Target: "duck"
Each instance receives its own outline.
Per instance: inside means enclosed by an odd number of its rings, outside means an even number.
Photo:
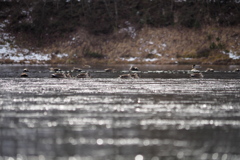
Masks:
[[[134,78],[130,75],[132,74],[122,74],[121,76],[120,74],[118,78],[125,79],[130,79]]]
[[[200,71],[196,69],[197,67],[194,63],[192,66],[191,72],[195,73],[199,73]]]
[[[212,68],[208,68],[204,71],[207,72],[214,72],[214,69]]]
[[[203,78],[204,77],[202,73],[192,73],[191,75],[190,73],[190,78]]]
[[[85,73],[81,73],[76,76],[76,78],[90,78],[90,74],[87,72]]]
[[[103,70],[105,70],[105,72],[115,72],[115,69],[111,68],[107,68]]]
[[[91,66],[86,64],[82,66],[83,68],[87,69],[91,68]]]
[[[232,71],[235,72],[239,72],[240,71],[239,68],[236,68]]]
[[[24,72],[29,72],[28,68],[24,68],[23,71]]]
[[[72,78],[72,75],[70,73],[66,73],[68,74],[65,74],[66,78]]]
[[[23,74],[22,72],[20,76],[23,77],[28,77],[28,74],[24,72]]]
[[[55,73],[50,76],[53,78],[66,78],[66,75],[63,73]]]
[[[75,68],[75,66],[72,70],[72,72],[81,72],[83,70],[80,68]]]
[[[60,68],[50,68],[50,72],[53,72],[62,71]]]
[[[137,73],[133,73],[135,74],[131,74],[131,77],[135,79],[138,79],[139,77]]]
[[[138,71],[139,70],[136,66],[132,66],[128,69],[131,71]]]

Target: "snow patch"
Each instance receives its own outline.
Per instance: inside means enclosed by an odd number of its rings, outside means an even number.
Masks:
[[[134,39],[135,38],[137,34],[136,35],[136,30],[132,25],[131,27],[131,23],[128,21],[127,21],[124,23],[128,26],[119,30],[119,33],[127,33],[130,37]]]
[[[17,55],[15,51],[15,53],[10,53],[3,55],[5,54],[0,54],[0,55],[2,58],[3,59],[9,59],[15,61],[13,62],[18,62],[23,61],[23,60],[27,62],[28,61],[33,60],[42,61],[46,61],[51,59],[50,55],[49,54],[33,53],[35,52],[29,53],[26,55],[26,53],[17,53]]]
[[[9,59],[14,61],[15,62],[19,62],[23,60],[30,61],[28,60],[33,60],[44,61],[49,60],[51,59],[50,55],[46,54],[31,52],[27,49],[21,49],[15,45],[14,44],[14,37],[7,33],[2,33],[1,36],[4,44],[0,45],[0,58],[3,59]],[[7,42],[11,41],[11,44]]]
[[[57,54],[57,57],[60,58],[68,57],[68,54],[67,53],[63,53],[61,54]]]
[[[18,63],[18,62],[23,61],[26,63],[30,63],[31,60],[35,60],[39,62],[42,61],[46,61],[51,60],[52,57],[51,54],[46,54],[39,52],[33,52],[28,49],[21,48],[16,45],[15,44],[15,37],[8,33],[0,32],[0,59],[4,60],[7,59],[11,60]],[[61,58],[68,57],[68,54],[66,53],[60,53],[62,54],[57,54],[56,57]],[[5,25],[4,24],[0,24],[0,29],[5,27]],[[7,21],[3,23],[8,23]]]
[[[158,58],[147,58],[141,59],[138,57],[132,57],[128,58],[119,58],[123,61],[127,61],[130,62],[138,60],[141,60],[147,62],[153,62],[159,60]]]
[[[146,58],[142,60],[148,62],[153,62],[158,60],[158,58]]]
[[[158,53],[157,49],[152,49],[154,50],[150,51],[150,54],[152,54],[156,55],[160,57],[163,55],[159,53]]]
[[[168,46],[164,43],[163,45],[162,43],[162,47],[165,48]]]
[[[184,60],[192,60],[194,58],[181,58]]]
[[[140,58],[134,57],[130,57],[128,58],[119,58],[123,61],[128,61],[129,62],[134,61]]]
[[[153,45],[155,43],[151,41],[147,42],[151,45]]]
[[[16,48],[11,47],[10,44],[5,42],[5,44],[4,45],[0,45],[0,54],[4,55],[3,54],[15,53],[17,51]]]
[[[51,55],[49,54],[38,53],[29,51],[28,49],[21,49],[15,46],[10,44],[10,43],[5,42],[5,44],[4,45],[0,45],[0,59],[9,59],[14,61],[15,62],[25,61],[26,63],[30,61],[30,60],[45,61],[51,60]],[[69,55],[65,53],[61,54],[58,54],[57,57],[60,58],[66,57]]]
[[[163,44],[159,44],[158,47],[158,48],[162,48],[160,49],[165,50],[167,46],[164,42]]]
[[[239,54],[238,56],[236,51],[229,50],[231,51],[226,52],[228,51],[222,51],[222,53],[227,55],[230,57],[228,58],[235,59],[240,59],[240,55]]]

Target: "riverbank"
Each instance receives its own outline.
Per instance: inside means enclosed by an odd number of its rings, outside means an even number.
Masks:
[[[139,64],[191,64],[195,63],[202,64],[240,64],[240,45],[239,41],[240,31],[239,27],[219,27],[207,26],[200,29],[191,29],[180,27],[165,27],[161,28],[145,27],[138,30],[128,22],[126,22],[126,26],[119,29],[112,33],[107,35],[95,35],[91,34],[82,28],[80,28],[73,32],[66,34],[51,41],[51,43],[48,43],[46,38],[44,45],[38,46],[38,41],[32,37],[22,33],[12,33],[6,32],[5,28],[7,21],[1,22],[1,23],[0,33],[1,37],[0,49],[1,63],[6,64],[16,63],[25,64],[87,64],[91,63],[106,64],[122,64],[126,63]]]
[[[94,63],[105,64],[123,64],[127,63],[136,64],[190,64],[194,63],[203,64],[240,64],[240,45],[239,41],[240,33],[240,13],[239,9],[240,3],[233,1],[168,1],[164,0],[154,1],[101,1],[71,1],[67,0],[59,1],[16,1],[6,0],[0,2],[0,63],[5,64],[13,63],[28,64],[90,64]]]
[[[240,44],[238,41],[240,34],[240,29],[236,27],[221,27],[205,27],[201,29],[191,29],[176,27],[169,27],[159,28],[145,27],[137,31],[130,23],[128,27],[120,29],[111,35],[94,36],[81,29],[62,40],[47,48],[48,52],[54,53],[57,55],[60,53],[68,53],[69,59],[63,62],[68,63],[77,63],[80,61],[89,61],[90,58],[95,63],[100,62],[114,63],[126,63],[149,64],[187,64],[191,63],[210,64],[240,64]]]

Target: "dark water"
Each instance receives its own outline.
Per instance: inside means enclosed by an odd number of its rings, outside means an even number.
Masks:
[[[205,78],[197,79],[189,78],[188,70],[189,66],[145,66],[139,74],[141,79],[117,79],[118,75],[127,72],[124,66],[119,66],[116,73],[104,73],[101,67],[86,69],[91,73],[93,78],[87,79],[57,79],[49,78],[51,74],[48,70],[49,66],[29,66],[29,78],[18,78],[24,66],[1,66],[0,82],[0,160],[52,160],[174,160],[240,160],[240,73],[231,72],[231,66],[218,66],[218,70],[213,73],[204,73]],[[63,66],[67,71],[70,66]]]
[[[47,78],[51,77],[52,72],[48,72],[50,67],[63,69],[61,70],[64,72],[72,71],[73,67],[79,67],[80,66],[62,65],[55,66],[43,65],[1,65],[0,68],[1,69],[0,74],[0,78],[19,78],[24,68],[28,68],[29,70],[28,74],[29,78]],[[189,72],[191,69],[191,65],[147,65],[141,66],[143,65],[137,65],[140,71],[137,71],[138,75],[142,78],[189,78]],[[232,71],[236,68],[240,68],[240,65],[229,65],[231,66],[221,65],[217,66],[211,65],[202,66],[197,69],[204,73],[204,78],[225,79],[240,79],[240,74]],[[82,70],[82,72],[89,72],[92,78],[117,78],[119,75],[129,73],[128,69],[129,69],[130,65],[117,65],[119,66],[113,65],[115,66],[92,66],[91,68],[85,67],[80,67]],[[104,69],[109,67],[116,69],[116,72],[110,74],[105,72]],[[209,67],[215,70],[214,74],[207,72],[203,72]],[[78,73],[73,73],[74,76]]]

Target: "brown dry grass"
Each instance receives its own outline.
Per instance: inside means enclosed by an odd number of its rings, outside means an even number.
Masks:
[[[68,53],[70,58],[63,60],[57,59],[53,59],[51,63],[85,63],[90,61],[98,63],[125,63],[118,58],[122,57],[138,57],[141,59],[130,63],[153,63],[158,64],[169,63],[173,63],[173,58],[183,63],[193,62],[204,63],[212,63],[220,59],[225,59],[229,58],[219,52],[229,50],[238,51],[239,55],[240,47],[238,40],[240,33],[240,27],[229,27],[221,28],[208,26],[197,30],[192,29],[172,27],[162,28],[152,28],[146,27],[136,32],[137,36],[133,38],[126,33],[118,33],[117,31],[112,35],[108,35],[94,36],[89,34],[85,30],[81,29],[65,38],[58,41],[44,50],[48,53]],[[96,52],[97,53],[102,54],[107,58],[103,59],[94,59],[89,60],[83,56],[86,51]],[[145,62],[140,60],[150,56],[152,51],[156,51],[162,55],[161,57],[154,55],[152,56],[159,59],[158,61],[152,62]],[[200,53],[205,51],[210,52],[201,57]],[[195,58],[198,57],[198,59],[186,60],[182,58]],[[212,43],[216,44],[217,48],[211,48]]]

